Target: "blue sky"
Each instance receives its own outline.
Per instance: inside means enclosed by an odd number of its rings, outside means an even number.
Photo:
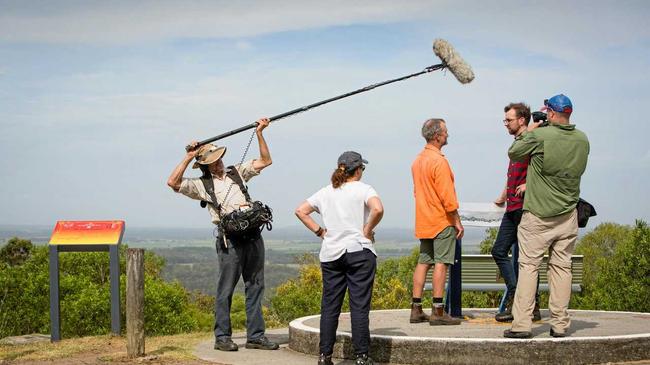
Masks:
[[[204,139],[251,122],[380,81],[416,72],[438,61],[430,48],[435,38],[446,38],[473,67],[477,78],[469,85],[460,85],[450,73],[437,72],[354,96],[276,123],[266,133],[275,163],[250,185],[254,198],[268,202],[274,209],[277,226],[297,225],[292,209],[326,183],[341,151],[358,150],[371,162],[363,180],[376,187],[386,205],[385,227],[412,227],[413,211],[410,163],[424,144],[419,132],[423,120],[436,116],[446,118],[451,139],[444,150],[452,165],[461,202],[493,201],[505,182],[506,152],[511,140],[502,125],[503,106],[512,101],[526,101],[536,110],[544,99],[561,92],[572,98],[575,110],[571,120],[591,138],[590,162],[582,184],[582,196],[596,205],[599,215],[594,222],[632,223],[635,218],[649,219],[650,147],[645,139],[650,132],[645,109],[650,99],[650,27],[650,4],[644,1],[521,2],[517,1],[362,1],[352,2],[280,1],[111,1],[0,1],[0,223],[53,225],[59,219],[125,219],[130,226],[208,227],[208,214],[195,203],[173,193],[164,183],[190,139]],[[248,133],[221,141],[229,147],[226,162],[239,161]]]

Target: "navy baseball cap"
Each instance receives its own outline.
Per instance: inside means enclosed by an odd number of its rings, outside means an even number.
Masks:
[[[544,101],[545,108],[550,109],[556,112],[571,114],[572,112],[572,105],[571,101],[568,97],[563,94],[558,94]]]
[[[363,165],[368,163],[368,161],[362,158],[361,154],[353,151],[347,151],[339,156],[338,161],[338,165],[343,164],[347,171],[351,171]]]

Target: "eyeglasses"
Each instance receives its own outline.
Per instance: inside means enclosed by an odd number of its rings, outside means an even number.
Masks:
[[[503,123],[505,124],[518,120],[516,119],[509,119],[507,118],[503,120]]]
[[[363,165],[361,165],[361,170],[364,171],[365,171],[365,166]]]

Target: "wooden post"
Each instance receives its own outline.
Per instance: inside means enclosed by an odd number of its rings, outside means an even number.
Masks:
[[[127,352],[129,358],[139,357],[145,355],[144,324],[144,249],[128,249],[127,254],[127,264],[126,303]]]

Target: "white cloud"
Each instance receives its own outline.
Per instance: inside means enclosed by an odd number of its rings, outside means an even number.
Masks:
[[[559,60],[586,62],[605,50],[634,45],[650,38],[650,27],[646,26],[650,11],[645,1],[629,1],[616,3],[608,1],[545,2],[544,4],[501,1],[420,1],[396,2],[391,0],[335,1],[304,1],[290,0],[268,1],[143,1],[135,2],[122,0],[107,2],[57,2],[50,5],[27,1],[8,2],[0,13],[0,41],[64,44],[131,44],[193,38],[201,39],[220,38],[248,38],[266,34],[349,25],[428,22],[441,32],[432,36],[461,40],[475,47],[490,47],[497,44],[514,49],[525,50]],[[241,51],[249,50],[252,44],[246,41],[237,41],[234,46]]]
[[[72,3],[58,2],[58,7],[45,14],[32,2],[17,2],[0,14],[0,39],[13,42],[90,43],[96,42],[117,43],[131,43],[155,40],[194,37],[214,37],[218,38],[247,37],[276,32],[361,23],[381,23],[419,19],[434,12],[436,7],[431,2],[417,1],[405,4],[387,0],[360,1],[352,2],[340,0],[324,2],[320,1],[188,1],[146,1],[76,2]]]
[[[251,42],[243,41],[237,41],[235,44],[236,49],[244,51],[249,51],[253,49],[254,48]]]
[[[150,211],[165,211],[176,202],[163,182],[190,138],[206,138],[240,126],[260,116],[276,114],[376,82],[414,72],[409,65],[420,65],[419,43],[384,50],[391,62],[379,62],[364,53],[336,53],[338,43],[321,44],[316,50],[299,37],[276,35],[280,43],[291,40],[291,47],[310,49],[310,54],[296,52],[291,58],[274,49],[249,58],[246,52],[264,46],[259,40],[237,38],[277,32],[336,26],[408,22],[404,36],[424,38],[421,32],[451,39],[465,59],[474,66],[477,77],[473,84],[460,86],[450,73],[437,72],[351,97],[273,125],[266,133],[276,162],[254,186],[256,196],[274,205],[280,226],[295,223],[291,212],[298,202],[327,180],[331,160],[344,149],[358,149],[372,161],[366,176],[387,201],[386,225],[409,227],[411,210],[409,163],[422,145],[418,127],[426,117],[441,116],[449,121],[451,138],[446,150],[456,174],[461,200],[490,200],[502,185],[509,137],[502,128],[502,106],[510,101],[525,100],[538,107],[538,102],[556,92],[565,92],[574,100],[576,121],[587,133],[592,143],[588,174],[584,180],[585,189],[600,197],[609,194],[610,169],[637,171],[639,155],[645,167],[650,163],[650,152],[640,138],[650,132],[638,106],[648,104],[647,43],[637,44],[624,58],[614,53],[593,57],[609,47],[627,47],[648,37],[648,29],[639,25],[648,12],[641,2],[563,4],[563,13],[554,12],[555,4],[522,5],[517,3],[441,2],[202,2],[73,2],[34,3],[23,1],[0,11],[0,42],[33,42],[33,55],[49,67],[48,51],[56,49],[54,61],[66,63],[67,69],[40,77],[31,73],[45,67],[35,60],[17,61],[0,66],[0,75],[16,78],[13,88],[0,86],[0,166],[7,172],[3,199],[18,213],[13,222],[30,222],[43,202],[36,193],[26,200],[13,197],[31,190],[28,163],[44,156],[74,162],[40,171],[55,191],[78,191],[86,195],[100,190],[122,198],[119,208],[129,212],[137,224],[204,225],[204,212],[187,203],[161,221]],[[191,37],[202,38],[231,38],[223,42],[200,42],[189,47],[159,47],[158,41]],[[624,218],[646,206],[642,198],[607,208]],[[237,159],[249,135],[244,133],[224,141],[229,147],[229,162]],[[88,212],[112,209],[111,198],[84,201]],[[102,182],[102,190],[77,181],[80,172]],[[47,200],[45,205],[54,213],[70,202]],[[528,64],[521,58],[529,53],[552,61]],[[98,61],[93,57],[79,60],[77,56],[98,51],[108,56]],[[124,44],[142,42],[136,47],[97,47],[97,43]],[[66,55],[67,43],[90,43]],[[648,181],[648,170],[640,169],[640,180]],[[430,43],[422,46],[431,58]],[[26,144],[35,146],[16,155]],[[398,25],[375,30],[403,29]],[[365,39],[351,38],[350,42],[362,43]]]

